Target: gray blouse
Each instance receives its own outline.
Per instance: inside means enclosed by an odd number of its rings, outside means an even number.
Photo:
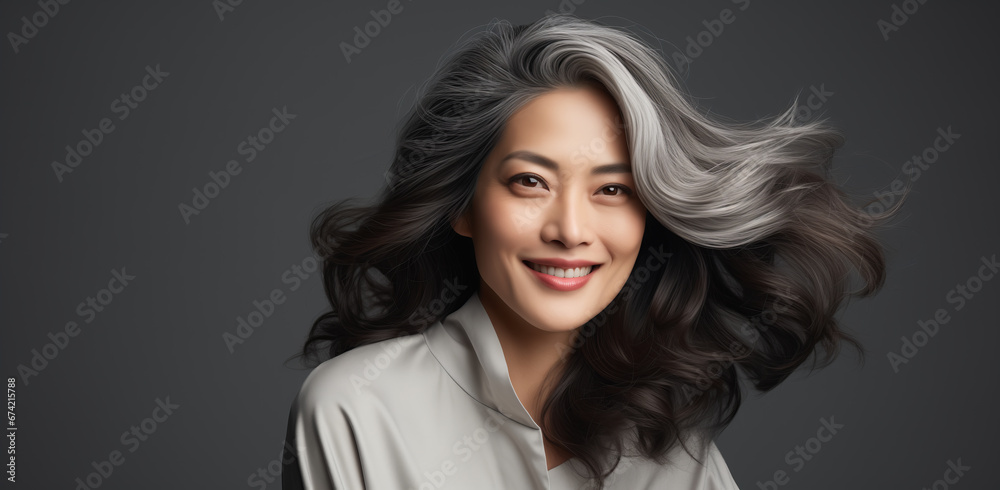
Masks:
[[[463,306],[421,333],[360,346],[320,364],[306,378],[290,412],[286,447],[294,449],[297,457],[284,459],[282,481],[284,490],[514,489],[565,490],[597,487],[584,476],[584,468],[575,457],[548,471],[541,431],[520,402],[512,386],[501,344],[476,292]],[[663,466],[640,456],[625,455],[604,486],[608,489],[666,489],[739,490],[714,442],[708,442],[699,464],[678,445],[669,455],[670,462]]]

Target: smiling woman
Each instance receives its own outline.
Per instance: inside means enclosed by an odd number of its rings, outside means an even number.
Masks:
[[[609,121],[620,117],[614,99],[591,81],[578,88],[557,88],[534,99],[510,117],[498,142],[482,164],[472,204],[454,226],[456,233],[471,238],[480,276],[479,295],[506,355],[510,380],[519,399],[534,421],[541,421],[540,410],[547,393],[537,393],[543,379],[560,358],[555,345],[570,345],[572,332],[595,316],[620,293],[636,261],[643,234],[646,210],[634,192],[629,164],[604,162],[628,162],[628,148],[621,137],[606,143],[586,158],[573,157],[577,150],[603,138]],[[569,458],[569,452],[545,438],[545,453],[550,469]],[[515,220],[532,212],[532,219]]]
[[[618,116],[614,100],[598,88],[559,88],[536,98],[510,117],[501,137],[482,165],[471,204],[453,227],[458,234],[471,238],[480,276],[479,292],[489,313],[504,311],[502,325],[514,321],[546,331],[567,334],[599,313],[620,292],[636,260],[643,234],[646,209],[634,192],[630,165],[603,162],[628,162],[628,147],[620,137],[604,146],[588,159],[573,158],[574,151],[592,140],[601,138],[607,122]],[[532,219],[514,219],[532,213]]]
[[[855,295],[871,295],[884,281],[883,254],[871,228],[899,209],[873,217],[849,203],[824,171],[843,138],[819,122],[796,122],[794,105],[773,121],[755,125],[727,125],[703,116],[677,88],[671,70],[658,53],[623,31],[558,13],[521,27],[502,21],[461,48],[435,75],[401,129],[389,175],[393,176],[373,206],[338,201],[315,219],[311,230],[332,310],[316,320],[301,354],[315,368],[305,381],[290,411],[287,440],[297,453],[281,472],[285,489],[512,488],[631,488],[736,489],[736,484],[713,440],[733,419],[741,400],[739,369],[760,390],[772,389],[821,348],[831,362],[841,341],[858,344],[840,329],[833,315],[848,293],[845,276],[855,268],[865,284]]]

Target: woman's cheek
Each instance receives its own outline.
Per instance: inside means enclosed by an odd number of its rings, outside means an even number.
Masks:
[[[498,218],[503,220],[510,225],[508,232],[512,235],[519,236],[538,230],[540,221],[544,213],[544,209],[538,200],[528,199],[521,199],[511,203]]]

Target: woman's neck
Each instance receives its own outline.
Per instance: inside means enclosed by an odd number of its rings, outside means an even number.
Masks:
[[[548,332],[531,325],[512,310],[489,288],[482,283],[477,293],[493,325],[502,347],[512,385],[519,399],[534,421],[541,427],[540,416],[541,407],[551,391],[552,386],[542,386],[547,374],[554,370],[552,381],[556,380],[560,369],[564,366],[561,348],[568,348],[575,331],[559,332]]]

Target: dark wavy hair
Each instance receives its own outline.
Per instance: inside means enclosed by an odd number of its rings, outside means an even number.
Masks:
[[[885,283],[885,258],[873,229],[896,213],[903,202],[881,213],[867,212],[831,181],[829,166],[844,137],[821,121],[796,120],[797,98],[780,116],[751,123],[725,122],[698,112],[659,53],[628,32],[565,14],[552,14],[526,26],[495,20],[483,34],[469,39],[436,70],[400,128],[386,184],[374,204],[357,203],[353,197],[337,201],[315,217],[310,230],[313,247],[323,259],[324,288],[332,309],[316,320],[299,356],[313,366],[358,346],[417,333],[459,308],[475,291],[475,287],[434,315],[428,306],[450,282],[480,284],[471,240],[455,233],[451,225],[470,204],[482,163],[497,141],[509,117],[532,98],[558,87],[597,82],[616,100],[622,115],[639,198],[648,210],[642,248],[626,286],[602,312],[577,331],[573,344],[565,348],[566,363],[541,411],[546,438],[578,458],[601,487],[623,456],[627,434],[641,454],[660,462],[678,442],[689,452],[684,437],[690,430],[716,437],[732,420],[742,400],[739,371],[760,391],[770,391],[815,353],[814,369],[832,363],[842,341],[865,353],[859,342],[839,327],[835,314],[847,296],[870,296]],[[851,271],[856,271],[863,284],[858,291],[849,291]]]

